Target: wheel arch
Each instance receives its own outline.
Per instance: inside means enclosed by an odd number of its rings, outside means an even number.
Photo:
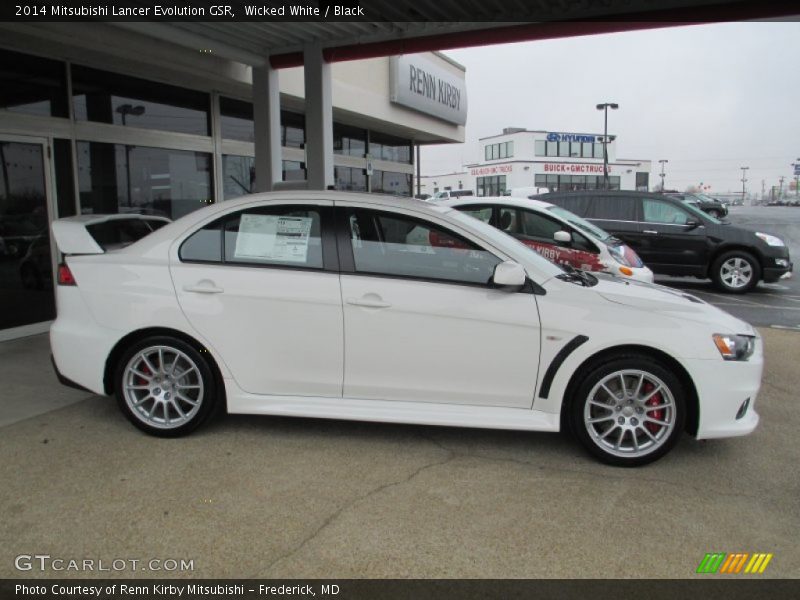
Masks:
[[[693,436],[697,434],[699,423],[699,397],[693,381],[688,372],[678,360],[661,350],[648,346],[632,344],[628,344],[601,349],[584,359],[578,367],[573,372],[566,387],[561,405],[561,429],[566,430],[568,423],[569,410],[574,398],[575,390],[580,384],[583,375],[590,369],[621,355],[630,355],[645,356],[662,363],[676,374],[684,386],[688,396],[686,404],[687,410],[685,425],[685,431]]]
[[[188,344],[198,351],[207,354],[212,371],[214,375],[218,394],[225,404],[227,403],[223,376],[217,361],[212,353],[201,342],[182,331],[166,327],[148,327],[131,332],[122,338],[114,345],[107,358],[104,367],[103,383],[106,394],[114,395],[114,375],[116,367],[123,353],[133,344],[148,337],[157,336],[167,336],[176,338]]]

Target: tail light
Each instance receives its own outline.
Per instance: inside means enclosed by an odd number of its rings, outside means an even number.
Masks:
[[[71,286],[76,286],[77,283],[70,269],[65,263],[61,263],[58,267],[57,272],[57,281],[58,285]]]

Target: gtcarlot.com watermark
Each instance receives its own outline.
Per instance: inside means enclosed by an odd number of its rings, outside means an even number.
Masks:
[[[194,560],[179,558],[155,558],[147,559],[125,558],[102,559],[94,558],[78,558],[56,557],[46,554],[21,554],[15,557],[14,564],[17,571],[26,572],[129,572],[141,571],[164,572],[189,572],[194,571]]]

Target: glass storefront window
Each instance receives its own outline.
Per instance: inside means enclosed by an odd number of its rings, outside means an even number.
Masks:
[[[369,153],[374,159],[411,164],[411,140],[400,138],[377,132],[370,132],[369,147]]]
[[[361,169],[346,167],[337,167],[334,168],[334,172],[337,190],[367,192],[367,179],[365,170]],[[373,176],[373,187],[375,183],[374,176]]]
[[[255,137],[254,128],[253,105],[252,103],[220,96],[220,121],[222,137],[225,139],[230,139],[249,142],[253,142]]]
[[[294,161],[288,161],[284,160],[282,163],[282,177],[283,181],[302,181],[307,179],[307,173],[305,163]]]
[[[546,140],[535,140],[535,156],[539,157],[546,156]]]
[[[366,130],[336,123],[334,123],[333,130],[333,135],[334,153],[338,154],[361,157],[365,156],[366,152],[366,141],[367,137]]]
[[[208,153],[94,142],[77,142],[78,175],[81,212],[85,214],[128,212],[159,215],[175,219],[204,206],[212,201],[211,157]]]
[[[41,116],[68,117],[66,74],[65,63],[0,49],[0,110]]]
[[[305,143],[305,116],[302,114],[281,110],[281,140],[282,146],[298,148],[303,148]]]
[[[223,184],[223,199],[227,200],[251,193],[254,189],[255,177],[254,157],[235,155],[222,155]]]
[[[506,190],[506,178],[505,174],[500,176],[495,176],[477,177],[477,196],[498,196],[503,194]]]
[[[411,188],[412,178],[411,174],[374,170],[371,179],[371,191],[374,193],[382,193],[396,195],[411,196]]]
[[[0,141],[0,329],[12,328],[50,320],[55,316],[55,309],[52,282],[52,265],[48,219],[44,147],[39,144]]]
[[[209,121],[209,94],[201,92],[80,66],[72,66],[72,90],[75,118],[79,121],[89,121],[207,136],[210,130]]]

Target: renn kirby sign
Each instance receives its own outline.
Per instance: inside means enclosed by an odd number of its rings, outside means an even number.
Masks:
[[[458,125],[465,125],[467,116],[467,97],[464,77],[448,71],[423,54],[412,54],[392,57],[390,63],[390,98],[392,102]]]

